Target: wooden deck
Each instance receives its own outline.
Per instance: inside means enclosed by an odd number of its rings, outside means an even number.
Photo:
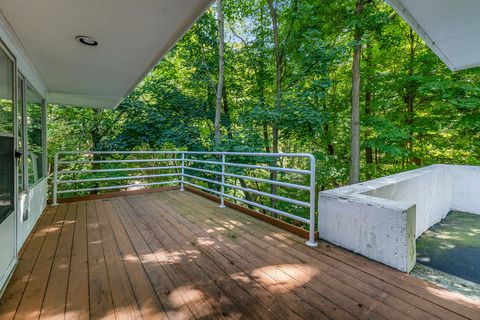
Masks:
[[[158,193],[144,194],[63,204],[57,207],[48,207],[21,253],[21,259],[0,304],[0,319],[104,319],[198,319],[221,318],[252,319],[453,319],[480,319],[480,302],[450,292],[324,242],[316,250],[306,247],[302,238],[229,208],[220,209],[214,202],[189,192],[169,191]]]

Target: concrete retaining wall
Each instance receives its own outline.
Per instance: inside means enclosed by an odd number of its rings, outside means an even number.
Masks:
[[[353,185],[326,191],[319,194],[319,232],[321,238],[405,272],[409,272],[415,266],[415,239],[429,228],[443,219],[451,209],[480,214],[480,167],[435,165]]]
[[[441,221],[451,209],[452,195],[452,182],[451,171],[449,167],[436,165],[383,178],[370,181],[365,184],[372,189],[361,194],[413,204],[416,206],[416,228],[415,237],[417,238],[424,232],[433,225]]]
[[[480,214],[480,166],[450,166],[452,170],[453,189],[451,209],[455,210],[477,214]]]

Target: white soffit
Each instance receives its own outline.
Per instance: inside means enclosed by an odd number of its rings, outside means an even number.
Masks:
[[[45,90],[39,89],[48,92],[47,100],[51,103],[110,108],[116,107],[121,101],[148,73],[203,13],[214,0],[25,0],[0,0],[0,27],[9,31],[0,30],[0,35],[5,42],[14,44],[14,53],[18,51],[17,58],[21,72],[34,73],[45,83]],[[81,46],[74,38],[79,35],[87,35],[97,40],[99,44],[95,47]]]
[[[396,11],[417,33],[447,66],[453,71],[476,67],[480,65],[480,0],[386,0]]]

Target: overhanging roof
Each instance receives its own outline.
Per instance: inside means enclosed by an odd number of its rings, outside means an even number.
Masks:
[[[37,85],[39,92],[46,94],[49,102],[62,104],[101,107],[115,107],[147,74],[211,4],[212,0],[44,0],[0,0],[0,36],[7,45],[14,46],[13,51],[19,62],[19,68],[32,82],[43,83]],[[81,46],[74,38],[78,35],[87,35],[96,39],[100,44],[95,47]]]
[[[480,66],[480,0],[386,0],[396,11],[415,31],[437,55],[452,71],[465,69]]]

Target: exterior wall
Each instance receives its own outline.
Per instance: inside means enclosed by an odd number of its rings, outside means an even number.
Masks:
[[[22,247],[25,241],[37,222],[39,217],[47,206],[47,178],[44,178],[32,187],[28,193],[22,193],[19,197],[16,213],[11,214],[0,226],[0,297],[9,279],[16,264],[17,253]],[[28,220],[22,222],[22,214],[24,210],[28,210],[29,214]],[[15,230],[15,219],[17,219],[16,226],[16,234],[11,230]]]
[[[17,259],[17,253],[20,249],[46,206],[47,190],[47,178],[44,178],[32,187],[27,195],[24,193],[16,195],[18,200],[14,213],[9,216],[4,222],[0,224],[0,297],[16,265]],[[20,72],[29,82],[42,96],[46,96],[48,88],[33,63],[29,59],[22,46],[16,39],[15,34],[11,31],[7,21],[0,9],[0,41],[15,58],[15,65],[16,69],[14,75],[16,78]],[[21,221],[22,213],[25,208],[29,211],[29,219],[24,222]],[[17,95],[18,86],[14,85],[14,97],[18,96]],[[15,140],[18,139],[18,132],[14,128]],[[14,111],[15,123],[18,112]],[[15,103],[15,108],[19,108],[18,103]],[[46,159],[46,152],[44,152],[44,159]],[[26,137],[25,130],[22,136]],[[18,171],[16,175],[18,178]]]
[[[47,193],[48,187],[47,182],[48,178],[43,178],[29,190],[28,194],[22,193],[19,198],[19,203],[17,213],[17,248],[20,250],[28,236],[36,224],[40,216],[46,207],[47,205]],[[28,212],[28,218],[26,221],[22,221],[22,214],[26,209]]]
[[[15,241],[15,233],[11,230],[15,230],[15,215],[13,212],[9,217],[0,224],[0,245],[1,243],[0,252],[0,296],[3,291],[4,287],[9,279],[16,262]]]
[[[443,219],[451,209],[480,214],[480,167],[441,165],[435,165],[428,167],[323,192],[319,193],[319,213],[318,226],[320,237],[333,243],[408,273],[415,266],[415,239],[429,228]]]

